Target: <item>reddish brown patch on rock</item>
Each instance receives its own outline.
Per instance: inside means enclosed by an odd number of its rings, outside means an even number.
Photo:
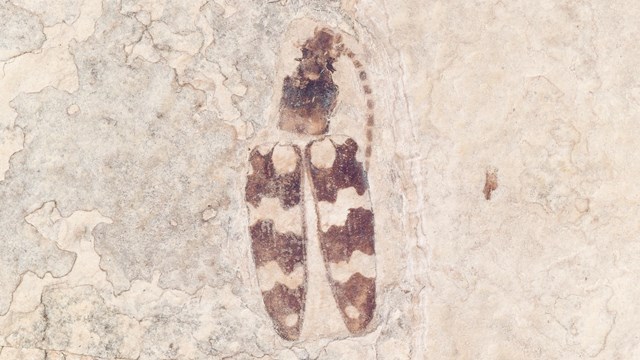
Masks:
[[[374,116],[371,114],[370,113],[367,117],[367,126],[370,127],[374,125]]]
[[[283,338],[287,340],[298,340],[302,324],[306,291],[304,284],[296,289],[291,289],[277,282],[273,289],[263,293],[263,298],[267,312],[273,320],[274,327],[277,333]],[[286,317],[291,314],[298,315],[298,322],[293,326],[286,325]]]
[[[293,172],[285,174],[277,174],[272,161],[273,147],[267,155],[262,155],[256,148],[251,152],[249,160],[253,169],[253,173],[247,177],[247,183],[245,189],[245,201],[257,207],[263,197],[275,197],[279,199],[284,209],[287,209],[300,203],[301,197],[301,151],[297,146],[293,146],[298,158],[295,170]]]
[[[485,179],[485,183],[483,191],[486,200],[490,200],[492,192],[497,189],[498,185],[497,174],[495,170],[487,170],[486,172]]]
[[[373,109],[375,105],[374,101],[372,100],[367,100],[367,106],[369,109]]]
[[[260,220],[250,227],[250,233],[252,241],[252,249],[255,263],[257,267],[261,266],[270,261],[276,261],[285,274],[289,274],[293,271],[296,264],[304,264],[306,253],[305,238],[291,233],[282,234],[273,230],[273,220]],[[302,217],[302,209],[300,215]]]
[[[350,209],[344,226],[332,226],[325,232],[320,232],[320,240],[324,258],[326,262],[338,263],[341,261],[348,261],[355,250],[358,250],[367,255],[372,255],[375,253],[374,244],[374,217],[372,211],[361,208]]]
[[[309,161],[309,165],[312,181],[314,194],[316,201],[327,201],[335,204],[338,190],[346,188],[354,187],[360,196],[367,190],[368,186],[365,173],[361,162],[356,161],[356,154],[358,147],[355,141],[351,139],[347,139],[343,145],[334,144],[336,152],[336,157],[332,167],[327,169],[317,168]],[[313,142],[306,147],[306,158],[310,159],[310,150]]]
[[[355,273],[346,283],[338,283],[334,282],[332,287],[334,291],[335,298],[344,320],[345,324],[350,332],[357,334],[362,332],[372,319],[376,304],[376,297],[375,279],[366,278],[359,273]],[[345,310],[347,306],[352,306],[359,311],[359,315],[357,318],[351,318]]]

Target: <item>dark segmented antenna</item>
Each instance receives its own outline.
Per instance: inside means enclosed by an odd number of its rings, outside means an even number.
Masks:
[[[372,149],[374,119],[374,113],[375,103],[373,99],[372,90],[367,72],[365,70],[363,64],[355,53],[344,44],[341,42],[341,38],[337,37],[338,44],[336,47],[340,53],[347,56],[351,61],[358,76],[357,76],[362,88],[364,94],[366,106],[366,111],[365,136],[366,141],[364,149],[365,149],[365,162],[364,166],[366,171],[368,171]]]

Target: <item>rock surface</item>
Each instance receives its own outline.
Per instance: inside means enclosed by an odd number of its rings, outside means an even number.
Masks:
[[[633,2],[561,1],[530,2],[345,0],[297,1],[67,0],[63,1],[5,0],[0,6],[0,242],[0,359],[578,359],[640,359],[639,322],[640,241],[637,218],[640,164],[635,161],[640,135],[640,47],[640,5]],[[291,342],[279,338],[264,307],[252,257],[244,192],[250,148],[263,143],[303,141],[277,129],[282,80],[296,68],[300,46],[320,26],[337,31],[366,67],[375,114],[368,181],[375,216],[377,308],[367,331],[356,336],[348,333],[331,293],[317,242],[309,242],[307,301],[301,339]],[[339,92],[329,131],[364,142],[367,108],[354,67],[344,55],[334,65]]]

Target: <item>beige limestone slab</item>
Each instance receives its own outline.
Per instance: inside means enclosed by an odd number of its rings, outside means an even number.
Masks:
[[[0,285],[0,359],[564,359],[640,359],[640,304],[640,238],[639,213],[640,65],[640,4],[630,1],[396,1],[384,0],[298,1],[66,1],[9,0],[0,6]],[[282,78],[294,72],[300,44],[320,25],[337,30],[365,65],[376,109],[369,183],[376,223],[377,309],[369,329],[358,337],[347,333],[326,281],[318,247],[312,250],[308,323],[299,342],[284,341],[275,333],[262,301],[251,254],[244,189],[249,149],[261,143],[307,143],[276,128]],[[329,133],[348,136],[363,144],[366,109],[356,71],[345,57],[335,64],[339,97]],[[496,173],[497,186],[487,201],[484,193],[487,170]]]

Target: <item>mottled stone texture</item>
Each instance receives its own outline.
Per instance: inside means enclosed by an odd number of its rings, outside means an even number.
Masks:
[[[424,1],[360,0],[310,1],[0,0],[0,343],[0,360],[15,359],[546,359],[640,359],[640,304],[640,240],[637,222],[640,164],[635,160],[640,141],[640,47],[640,5],[632,1]],[[368,82],[364,88],[354,62],[343,57],[333,64],[332,80],[340,90],[330,117],[330,135],[346,135],[362,146],[373,139],[368,181],[375,216],[376,308],[368,333],[353,337],[344,324],[328,284],[317,239],[308,239],[309,272],[304,324],[298,342],[287,342],[277,335],[263,304],[251,253],[244,193],[250,149],[261,143],[310,141],[276,129],[284,78],[296,71],[301,46],[319,26],[333,29],[362,62]],[[373,134],[365,134],[369,113],[365,91],[375,103]]]
[[[0,61],[6,61],[16,56],[39,49],[45,40],[45,36],[43,32],[43,25],[40,18],[33,16],[26,10],[16,6],[9,1],[5,1],[0,4],[0,35]]]

